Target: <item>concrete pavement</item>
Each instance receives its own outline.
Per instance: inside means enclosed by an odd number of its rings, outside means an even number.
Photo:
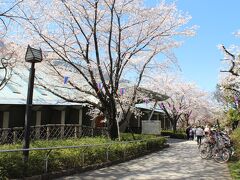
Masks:
[[[212,160],[204,160],[199,157],[198,152],[197,146],[195,141],[170,140],[170,147],[158,152],[127,162],[105,168],[71,176],[61,178],[58,180],[76,180],[80,179],[85,180],[113,180],[118,179],[123,180],[148,179],[152,179],[156,180],[160,179],[197,180],[230,180],[231,178],[226,164],[220,164]]]

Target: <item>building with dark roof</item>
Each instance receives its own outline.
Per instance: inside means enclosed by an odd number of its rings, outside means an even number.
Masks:
[[[58,128],[58,134],[63,136],[65,126],[72,127],[72,131],[71,135],[77,132],[81,135],[81,129],[83,126],[92,128],[101,127],[105,126],[101,122],[103,118],[96,118],[92,121],[90,116],[87,115],[88,109],[88,104],[67,102],[39,86],[35,85],[33,95],[33,107],[32,118],[30,124],[32,128],[39,129],[34,134],[41,134],[41,127],[53,127],[54,126]],[[24,69],[22,74],[20,77],[19,73],[13,72],[12,78],[0,92],[0,131],[5,129],[12,130],[21,128],[22,132],[24,125],[25,119],[26,99],[27,95],[28,79],[27,77],[28,73],[27,69]],[[122,132],[130,129],[136,132],[141,133],[142,129],[142,120],[148,120],[152,110],[153,110],[153,103],[143,103],[141,104],[136,104],[137,108],[141,109],[144,115],[142,117],[138,117],[130,116],[128,123],[121,125]],[[170,123],[166,119],[162,110],[158,108],[155,108],[151,121],[159,121],[158,124],[159,128],[170,128]],[[6,139],[8,135],[6,133],[1,136]],[[13,131],[10,136],[13,140]],[[47,133],[47,129],[45,128],[45,134]],[[93,134],[93,129],[91,129],[91,134]]]

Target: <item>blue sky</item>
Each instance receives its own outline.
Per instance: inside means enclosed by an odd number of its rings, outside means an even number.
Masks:
[[[240,5],[240,0],[180,0],[176,1],[178,9],[189,13],[192,17],[192,19],[188,25],[199,25],[196,36],[191,38],[185,39],[183,46],[175,50],[175,53],[178,59],[180,66],[182,70],[183,78],[188,81],[193,81],[197,83],[199,87],[205,90],[210,91],[214,91],[216,85],[218,80],[219,72],[221,68],[221,64],[220,61],[223,57],[222,53],[217,48],[217,44],[223,44],[227,47],[233,44],[239,44],[240,40],[233,35],[233,33],[240,29],[240,15],[239,11]],[[147,0],[146,3],[153,4],[157,2],[157,0]],[[168,2],[173,2],[171,1],[165,1]]]

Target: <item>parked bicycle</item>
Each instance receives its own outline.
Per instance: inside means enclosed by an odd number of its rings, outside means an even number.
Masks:
[[[234,150],[231,143],[230,138],[228,135],[222,132],[211,132],[205,139],[202,144],[199,145],[199,149],[200,155],[201,158],[206,159],[213,158],[216,162],[221,163],[227,162],[234,153]]]

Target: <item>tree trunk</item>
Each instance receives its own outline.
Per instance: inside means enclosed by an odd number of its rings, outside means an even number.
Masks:
[[[110,127],[109,128],[109,135],[112,140],[114,140],[118,138],[118,132],[116,118],[109,120],[112,122]]]
[[[186,127],[190,126],[189,125],[189,121],[187,119],[186,123]]]
[[[175,135],[177,127],[177,123],[175,121],[172,123],[173,128],[173,132]]]
[[[108,132],[111,139],[114,140],[118,138],[118,130],[117,125],[116,116],[106,116],[107,122],[108,122],[108,126],[107,129],[108,127]]]
[[[107,124],[108,132],[111,139],[114,140],[118,138],[118,134],[117,119],[116,121],[117,115],[117,111],[116,109],[114,99],[106,109],[105,115],[108,123]]]
[[[189,122],[190,118],[189,117],[191,116],[185,115],[186,124],[187,126],[186,127],[190,126],[189,125]]]

